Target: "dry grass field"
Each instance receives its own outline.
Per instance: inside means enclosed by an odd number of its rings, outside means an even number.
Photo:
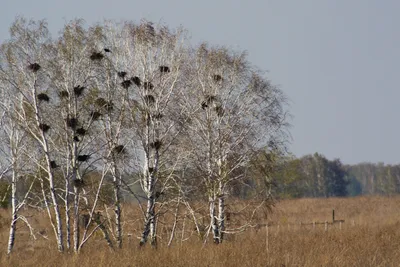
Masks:
[[[400,197],[371,197],[316,199],[285,200],[277,203],[272,214],[268,218],[269,227],[256,227],[239,235],[227,237],[227,241],[221,245],[207,243],[204,247],[196,236],[181,243],[179,238],[170,248],[165,245],[167,241],[160,239],[160,245],[156,250],[149,247],[139,248],[135,233],[125,239],[123,250],[111,251],[100,237],[92,239],[79,255],[67,252],[63,254],[58,253],[55,248],[52,233],[47,233],[49,240],[38,234],[36,242],[30,239],[26,227],[22,226],[18,229],[15,250],[11,256],[6,256],[6,249],[8,230],[8,217],[6,209],[0,212],[0,266],[138,266],[142,267],[171,266],[280,266],[400,266]],[[332,221],[332,209],[335,209],[337,220],[344,219],[345,223],[328,224],[326,230],[324,224],[311,225],[305,223]],[[36,231],[40,231],[41,224],[47,224],[47,217],[32,219]],[[133,221],[123,227],[126,234],[131,226],[139,222]]]

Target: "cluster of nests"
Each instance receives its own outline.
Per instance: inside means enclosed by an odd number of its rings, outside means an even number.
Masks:
[[[104,58],[104,54],[100,52],[94,52],[90,55],[90,59],[93,61],[100,61]],[[28,69],[35,73],[39,71],[41,68],[41,66],[37,63],[36,62],[28,65]],[[111,53],[111,50],[108,48],[104,48],[103,51],[107,53]]]
[[[121,82],[121,86],[126,89],[127,89],[133,84],[134,84],[138,87],[141,87],[142,83],[141,79],[139,77],[135,76],[132,77],[128,79],[126,79],[127,73],[126,71],[121,71],[117,73],[118,77],[122,78],[124,80]],[[150,82],[144,82],[143,85],[144,89],[149,90],[153,89],[154,87],[152,83]],[[170,68],[167,66],[161,66],[160,65],[159,70],[161,73],[168,73],[170,72]]]
[[[219,117],[222,117],[224,113],[224,111],[222,105],[219,104],[217,100],[217,97],[213,95],[206,95],[204,98],[204,99],[201,104],[202,109],[204,110],[210,107],[213,107],[216,113]],[[216,83],[222,82],[223,80],[222,76],[218,74],[216,74],[212,76],[213,81]]]
[[[86,87],[80,85],[76,85],[78,86],[73,87],[73,91],[76,97],[77,97],[81,96],[86,88]],[[39,102],[45,101],[43,102],[48,102],[50,101],[50,97],[45,93],[41,93],[37,95],[37,99],[39,100]],[[69,97],[69,92],[65,90],[59,92],[59,96],[61,99],[65,99]]]
[[[224,113],[223,107],[217,102],[216,96],[210,95],[206,95],[204,100],[202,101],[201,106],[203,110],[204,110],[212,106],[214,106],[214,109],[216,113],[219,117],[222,117]]]
[[[117,75],[124,80],[120,84],[123,88],[127,89],[134,84],[138,87],[142,87],[146,90],[150,90],[154,89],[154,85],[148,81],[142,82],[138,76],[134,76],[128,79],[126,77],[128,72],[124,71],[117,72]],[[91,61],[100,61],[104,58],[104,54],[100,52],[93,52],[90,56]],[[82,95],[86,87],[78,85],[73,88],[74,96],[78,97]],[[150,94],[144,96],[144,102],[148,105],[152,105],[155,101],[154,96]],[[50,97],[45,93],[41,93],[37,96],[39,101],[50,102]],[[37,63],[31,63],[28,67],[32,72],[36,72],[40,70],[41,66]],[[69,98],[70,94],[68,91],[64,90],[59,92],[59,98],[64,99]],[[159,67],[159,71],[163,74],[168,73],[171,71],[169,67],[164,65]],[[92,119],[97,119],[102,115],[95,111],[92,115]],[[113,106],[110,102],[106,108],[109,112]],[[111,53],[111,50],[107,48],[104,48],[104,52]],[[214,77],[215,80],[221,79],[220,75],[219,77]]]

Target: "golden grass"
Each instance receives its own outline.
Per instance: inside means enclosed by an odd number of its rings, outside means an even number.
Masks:
[[[125,233],[132,233],[133,237],[125,237],[124,248],[116,251],[111,251],[100,237],[91,240],[80,254],[68,253],[61,254],[56,251],[54,241],[48,241],[39,236],[37,241],[30,240],[25,227],[21,226],[17,236],[15,250],[10,257],[5,256],[8,232],[7,211],[0,211],[0,266],[149,266],[294,266],[400,266],[400,197],[359,197],[353,198],[313,199],[285,200],[278,203],[267,220],[274,226],[266,227],[255,228],[239,235],[227,237],[227,241],[219,246],[209,243],[205,246],[194,236],[183,243],[178,239],[170,248],[166,247],[166,236],[161,240],[158,250],[149,247],[139,248],[136,237],[140,231],[128,228],[139,223],[134,221],[124,227]],[[344,219],[345,222],[339,230],[339,224],[330,225],[325,232],[325,225],[300,225],[314,221],[331,221],[332,208],[336,210],[336,219]],[[37,219],[34,223],[37,229],[48,223],[46,217]],[[127,210],[126,217],[133,216],[134,212]],[[48,237],[53,240],[53,233],[48,230]]]

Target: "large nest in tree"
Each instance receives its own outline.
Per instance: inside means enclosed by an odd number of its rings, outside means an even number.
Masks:
[[[77,134],[83,136],[86,134],[86,130],[83,128],[78,128],[76,131]]]
[[[217,74],[215,75],[213,75],[213,80],[216,82],[220,82],[222,80],[222,76]]]
[[[39,124],[40,131],[41,129],[43,132],[47,132],[50,128],[50,126],[46,124],[42,123],[43,124]]]
[[[68,98],[69,96],[69,95],[68,91],[64,90],[59,92],[59,97],[62,98]]]
[[[91,155],[78,155],[77,160],[81,162],[85,162],[85,161],[89,160],[90,156]]]
[[[140,87],[141,85],[141,81],[139,77],[135,76],[131,78],[131,80],[136,86]]]
[[[76,142],[79,142],[80,140],[78,136],[74,136],[73,140]]]
[[[40,70],[41,66],[37,63],[33,63],[29,65],[28,64],[28,69],[34,72],[36,72]]]
[[[132,85],[132,81],[130,80],[123,80],[125,81],[121,82],[121,86],[126,89],[127,89]]]
[[[117,73],[120,78],[124,78],[127,74],[127,72],[123,71],[121,71]]]
[[[56,162],[57,161],[52,160],[54,161],[50,161],[50,167],[54,169],[59,167]]]
[[[150,95],[145,95],[144,97],[144,101],[147,105],[151,105],[155,103],[155,99],[154,96]]]
[[[151,82],[144,82],[143,87],[144,85],[144,89],[151,90],[155,87],[154,86]]]
[[[78,119],[76,118],[68,118],[67,121],[68,128],[69,126],[70,128],[75,129],[77,127],[78,123]]]
[[[48,95],[44,93],[41,93],[37,95],[38,100],[40,101],[44,101],[49,102],[50,99]]]
[[[157,141],[150,143],[150,147],[155,149],[158,150],[161,148],[162,144],[163,143],[159,140],[155,140]]]
[[[169,73],[170,71],[169,67],[167,66],[160,66],[159,69],[161,73]]]
[[[97,52],[93,52],[90,57],[91,60],[95,61],[99,61],[104,58],[104,55],[101,53]]]
[[[81,179],[74,179],[73,182],[74,187],[80,188],[85,186],[85,184],[83,180]]]
[[[85,87],[78,85],[79,86],[75,86],[74,89],[74,94],[79,97],[83,92],[83,91],[85,88]]]
[[[111,50],[108,48],[104,48],[104,51],[107,53],[111,53]]]
[[[118,145],[116,146],[112,149],[112,152],[115,154],[121,154],[125,152],[125,147],[122,145]]]
[[[92,111],[90,114],[92,120],[98,120],[101,116],[102,114],[100,112],[96,111]]]

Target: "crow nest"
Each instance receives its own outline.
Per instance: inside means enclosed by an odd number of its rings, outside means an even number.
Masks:
[[[71,129],[75,129],[77,127],[78,123],[78,119],[76,118],[67,118],[67,123],[68,127],[73,128]]]
[[[145,95],[144,97],[144,101],[147,105],[151,105],[155,103],[155,99],[153,95]]]
[[[78,128],[76,131],[77,134],[83,136],[86,134],[86,130],[83,128]]]
[[[74,136],[73,140],[76,142],[79,142],[80,140],[78,136]]]
[[[49,102],[50,99],[48,95],[44,93],[41,93],[37,95],[38,100],[41,101]]]
[[[57,161],[52,160],[54,161],[50,161],[50,166],[53,170],[54,169],[59,167],[56,162]]]
[[[112,153],[116,155],[120,154],[124,154],[125,152],[125,146],[121,145],[119,145],[115,146],[112,150]]]
[[[169,67],[167,66],[160,66],[159,69],[161,73],[169,73],[170,71]]]
[[[29,65],[28,64],[28,69],[32,71],[32,72],[36,72],[40,70],[41,68],[41,66],[37,63],[33,63]]]
[[[152,90],[154,87],[154,85],[150,82],[144,82],[143,87],[144,85],[144,89],[148,90]]]
[[[155,149],[158,150],[161,148],[162,144],[163,143],[159,140],[155,140],[157,141],[150,143],[150,147]]]
[[[132,85],[132,81],[130,80],[125,80],[121,82],[121,86],[126,89],[127,89]]]
[[[131,78],[131,80],[136,86],[140,87],[141,85],[141,81],[139,77],[135,76]]]
[[[85,186],[85,184],[83,180],[81,179],[73,179],[73,183],[74,187],[79,188],[81,188]]]
[[[77,86],[76,86],[72,89],[74,89],[74,93],[77,97],[81,96],[83,92],[86,87],[84,87],[79,85]]]
[[[92,120],[98,120],[102,115],[100,112],[96,111],[92,111],[90,114]]]
[[[121,71],[117,73],[118,77],[122,78],[126,78],[125,77],[127,74],[127,72],[123,71]]]
[[[204,109],[206,108],[212,103],[216,100],[216,97],[211,95],[207,95],[205,98],[205,100],[201,103],[201,107]]]
[[[68,91],[64,90],[59,92],[59,97],[62,98],[68,98],[69,96],[69,95]]]
[[[93,52],[90,57],[91,60],[94,61],[99,61],[103,59],[104,57],[104,55],[102,53],[98,52]]]
[[[222,81],[222,76],[217,74],[213,75],[213,78],[214,82],[218,82]]]
[[[42,123],[40,124],[39,125],[39,129],[43,131],[45,134],[50,128],[50,126],[46,124]]]
[[[81,162],[86,162],[88,159],[89,161],[90,155],[78,155],[77,160]]]
[[[108,48],[104,48],[104,52],[109,53],[111,53],[111,50]]]

